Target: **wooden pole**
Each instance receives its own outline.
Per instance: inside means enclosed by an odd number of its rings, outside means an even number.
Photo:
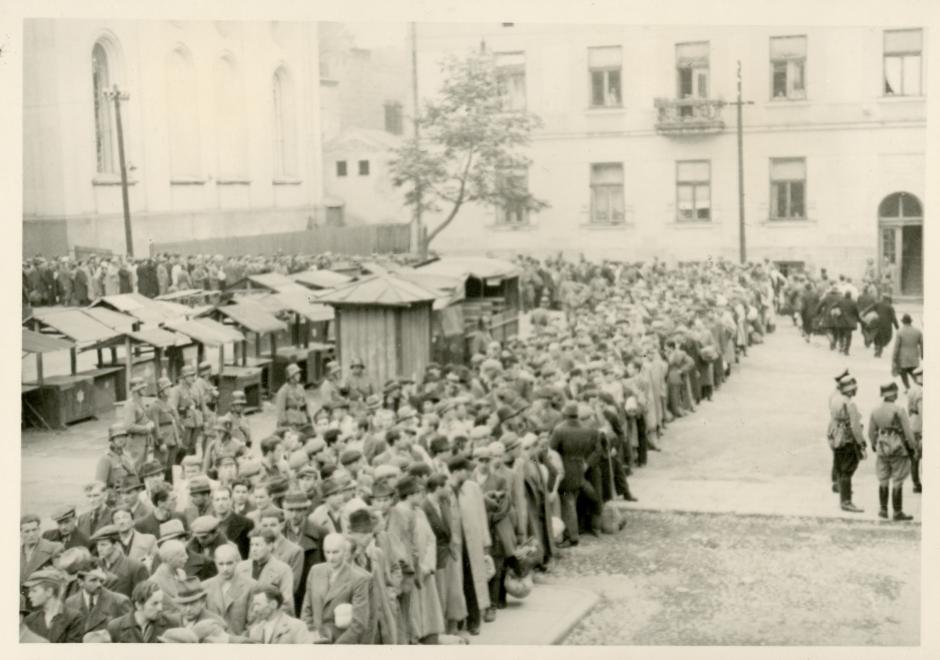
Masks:
[[[37,353],[37,375],[38,385],[42,387],[44,378],[43,371],[43,358],[42,353]]]
[[[155,347],[155,370],[156,378],[159,379],[162,375],[162,358],[163,350],[159,347]]]
[[[130,387],[133,370],[133,358],[131,340],[129,336],[125,336],[125,378],[126,400],[130,400],[131,396]]]
[[[77,371],[77,350],[74,348],[70,348],[70,364],[71,374],[75,375]]]
[[[128,187],[125,155],[120,101],[129,99],[129,95],[121,93],[116,83],[112,91],[115,109],[116,128],[118,147],[121,182],[126,249],[127,255],[133,256],[133,248],[132,229],[130,216]]]

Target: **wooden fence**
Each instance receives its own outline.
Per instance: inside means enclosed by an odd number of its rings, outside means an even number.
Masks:
[[[224,256],[289,254],[318,254],[326,252],[347,255],[368,255],[378,253],[405,253],[410,251],[411,227],[406,223],[341,227],[317,227],[304,231],[225,237],[174,242],[150,243],[150,255],[162,253],[195,254],[220,254]]]

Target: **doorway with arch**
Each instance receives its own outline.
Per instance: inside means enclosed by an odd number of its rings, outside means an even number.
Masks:
[[[903,297],[918,298],[923,297],[923,210],[921,202],[915,195],[905,192],[897,192],[889,195],[881,201],[878,212],[879,232],[879,269],[881,275],[890,274],[894,295]]]

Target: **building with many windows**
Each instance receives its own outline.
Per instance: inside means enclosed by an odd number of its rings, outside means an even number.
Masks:
[[[106,21],[31,19],[24,23],[24,256],[64,254],[77,246],[105,247],[123,253],[125,246],[119,161],[118,127],[113,88],[128,96],[120,104],[135,254],[146,254],[150,243],[295,230],[323,222],[317,24],[311,23],[249,22]]]
[[[418,89],[425,98],[439,87],[439,62],[445,54],[484,50],[494,54],[508,111],[526,109],[544,120],[530,147],[531,167],[521,174],[534,195],[550,203],[550,208],[532,215],[518,209],[466,208],[432,246],[446,252],[562,252],[623,259],[697,260],[709,256],[739,258],[739,206],[735,100],[740,62],[744,104],[742,112],[745,235],[747,257],[829,269],[830,273],[860,278],[869,258],[892,272],[905,296],[922,293],[923,218],[925,199],[925,68],[927,43],[924,30],[869,27],[660,27],[597,25],[493,24],[421,24],[417,25]]]

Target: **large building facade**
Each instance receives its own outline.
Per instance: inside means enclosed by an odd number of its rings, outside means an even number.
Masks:
[[[150,243],[295,230],[322,223],[322,154],[319,113],[319,73],[316,23],[247,22],[106,21],[31,19],[24,23],[24,255],[56,255],[83,246],[125,251],[117,118],[112,94],[114,86],[127,95],[120,108],[135,254],[146,254]]]
[[[432,247],[445,252],[555,252],[621,259],[697,260],[709,257],[739,258],[738,158],[735,105],[740,60],[744,101],[753,102],[743,107],[743,160],[746,255],[751,260],[768,258],[860,277],[869,258],[893,272],[904,295],[919,296],[922,291],[923,222],[925,205],[926,35],[922,29],[792,27],[778,28],[491,24],[417,24],[418,92],[428,98],[439,88],[441,58],[482,49],[493,54],[502,80],[505,107],[525,109],[540,116],[544,125],[534,136],[529,152],[533,163],[524,175],[531,192],[551,205],[536,215],[509,209],[465,208]]]

